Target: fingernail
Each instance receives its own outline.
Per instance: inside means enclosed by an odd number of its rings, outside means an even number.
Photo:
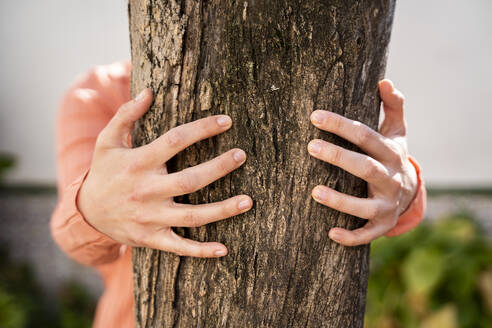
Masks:
[[[231,121],[231,118],[228,116],[224,115],[217,118],[217,124],[220,126],[224,127],[229,125]]]
[[[313,193],[315,198],[319,199],[320,200],[325,200],[327,197],[327,193],[323,188],[319,187],[318,187],[314,189]]]
[[[238,150],[234,152],[233,157],[236,162],[240,162],[239,163],[244,161],[246,156],[244,151],[240,150]]]
[[[341,234],[338,232],[334,231],[329,233],[330,238],[335,241],[340,242],[341,238]]]
[[[135,100],[136,102],[140,102],[144,100],[145,96],[145,89],[143,90],[136,96]]]
[[[311,116],[312,123],[319,124],[323,123],[325,115],[321,112],[319,111],[315,111]]]
[[[249,199],[245,199],[241,201],[238,204],[238,209],[243,210],[249,208],[251,205],[251,203]]]
[[[315,153],[315,154],[320,152],[321,150],[321,145],[319,141],[311,141],[308,148],[311,153]]]
[[[215,254],[217,256],[225,256],[227,253],[227,251],[222,249],[215,251],[214,255]]]

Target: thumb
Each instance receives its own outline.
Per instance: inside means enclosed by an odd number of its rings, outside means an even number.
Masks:
[[[406,136],[406,123],[404,117],[404,103],[405,99],[402,93],[394,87],[392,81],[388,79],[385,79],[380,81],[378,85],[383,106],[385,117],[379,129],[379,132],[386,137],[397,135]]]
[[[128,148],[132,146],[129,143],[130,136],[135,121],[141,117],[147,111],[151,104],[152,100],[152,92],[148,87],[139,93],[135,98],[125,103],[121,106],[101,133],[98,139],[99,146],[104,146],[109,148],[124,147]]]

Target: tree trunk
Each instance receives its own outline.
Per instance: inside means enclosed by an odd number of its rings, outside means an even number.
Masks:
[[[248,157],[244,166],[202,190],[179,198],[179,202],[195,204],[222,200],[237,194],[249,194],[255,203],[251,211],[236,217],[195,229],[177,229],[178,233],[200,241],[220,241],[229,248],[229,255],[219,259],[188,258],[149,249],[133,249],[136,327],[362,327],[368,278],[369,246],[345,247],[331,241],[328,236],[329,228],[336,226],[352,229],[364,224],[363,220],[318,204],[311,198],[311,191],[317,184],[325,184],[341,192],[367,198],[367,183],[339,168],[310,157],[307,151],[308,141],[318,137],[356,151],[362,150],[337,136],[317,130],[309,121],[310,113],[316,109],[326,109],[360,121],[377,130],[380,102],[376,84],[384,75],[395,0],[330,1],[314,0],[243,1],[223,0],[129,0],[129,10],[132,59],[131,95],[145,87],[153,88],[155,100],[149,112],[137,122],[133,136],[136,146],[150,142],[172,127],[213,114],[229,114],[234,124],[228,132],[190,147],[168,162],[169,171],[174,171],[206,161],[234,147],[244,149]]]

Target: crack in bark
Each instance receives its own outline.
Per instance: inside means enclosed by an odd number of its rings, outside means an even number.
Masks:
[[[244,148],[249,158],[240,169],[201,191],[178,199],[191,204],[222,200],[237,193],[248,194],[254,199],[254,208],[238,217],[199,228],[178,230],[191,239],[225,242],[231,253],[225,258],[206,260],[162,254],[157,261],[150,250],[134,250],[135,272],[135,303],[137,326],[216,327],[304,327],[362,327],[364,298],[367,270],[367,247],[344,248],[331,242],[326,233],[335,225],[350,229],[358,225],[359,221],[318,204],[311,199],[310,192],[315,183],[324,183],[340,191],[360,195],[367,191],[363,183],[334,166],[310,158],[302,144],[316,134],[332,138],[336,143],[347,146],[345,141],[314,129],[305,116],[318,107],[327,107],[339,113],[374,124],[377,102],[376,89],[370,87],[384,68],[383,61],[391,23],[393,0],[351,2],[337,0],[327,3],[313,0],[299,1],[248,2],[246,19],[243,19],[244,3],[219,0],[215,2],[174,0],[131,0],[129,10],[132,52],[132,91],[149,84],[157,95],[151,111],[137,124],[135,145],[150,142],[161,132],[190,120],[220,113],[231,115],[235,124],[227,133],[202,142],[181,153],[168,163],[171,172],[196,164],[205,156],[209,157],[234,147]],[[202,80],[210,81],[213,91],[212,107],[205,114],[197,110],[197,93]],[[380,10],[377,18],[360,14],[376,7]],[[270,92],[272,83],[279,89]],[[146,11],[133,10],[133,5]],[[372,55],[372,62],[364,59]]]
[[[182,260],[181,262],[181,257],[178,257],[177,266],[176,270],[175,271],[175,277],[176,277],[173,282],[174,300],[173,298],[172,304],[172,308],[175,309],[179,309],[178,305],[179,299],[179,280],[178,278],[181,270],[181,266]],[[174,320],[173,327],[177,327],[177,324],[179,319],[180,311],[178,310],[179,311],[174,311]]]

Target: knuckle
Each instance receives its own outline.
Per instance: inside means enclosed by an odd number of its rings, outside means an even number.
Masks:
[[[106,145],[106,141],[107,139],[105,129],[98,134],[98,135],[96,139],[95,146],[94,150],[96,151],[104,149]]]
[[[331,119],[333,126],[334,130],[336,131],[340,131],[342,129],[343,125],[343,117],[340,115],[334,115],[332,119]]]
[[[118,109],[117,114],[118,112],[118,116],[126,116],[129,111],[130,111],[131,107],[131,103],[129,102],[122,104]]]
[[[217,123],[217,117],[215,116],[211,116],[197,121],[196,123],[197,123],[196,127],[201,135],[209,135],[210,133],[214,133],[215,131],[220,130],[220,126]]]
[[[146,199],[149,194],[150,193],[146,190],[141,188],[134,188],[136,189],[132,190],[128,198],[132,202],[141,203]]]
[[[408,128],[407,123],[405,119],[403,119],[403,123],[401,128],[400,130],[400,134],[404,136],[408,135],[407,134],[407,132]]]
[[[330,151],[331,155],[331,159],[333,163],[341,163],[343,154],[343,149],[340,147],[332,147],[334,148]]]
[[[364,244],[366,244],[369,242],[367,234],[361,231],[354,231],[354,237],[350,239],[351,246],[356,246]]]
[[[399,107],[403,107],[405,102],[405,98],[404,94],[400,91],[399,90],[395,90],[395,92],[397,99],[398,105]]]
[[[345,204],[345,200],[342,196],[338,195],[334,196],[333,196],[329,199],[331,199],[331,205],[333,208],[341,210],[344,209]]]
[[[381,176],[384,174],[382,168],[371,158],[370,157],[365,166],[365,167],[363,175],[366,179],[369,178],[371,178]]]
[[[169,147],[174,148],[179,148],[183,143],[183,135],[181,131],[177,128],[175,128],[166,133],[164,137],[165,142]]]
[[[179,247],[175,247],[169,251],[179,256],[185,256],[189,255],[185,250]]]
[[[390,208],[393,213],[394,213],[394,212],[399,210],[400,203],[399,200],[395,200],[391,202]]]
[[[225,201],[220,204],[219,216],[222,218],[226,218],[235,215],[235,214],[240,212],[240,211],[236,205],[236,201],[234,200],[229,204]]]
[[[359,233],[355,231],[347,237],[343,242],[344,245],[347,246],[354,246],[358,245],[357,239],[359,234],[357,234]]]
[[[198,245],[197,254],[195,256],[203,258],[206,258],[213,257],[213,256],[210,251],[208,251],[206,246],[202,245],[200,245],[199,247]]]
[[[134,173],[142,171],[146,166],[146,158],[142,156],[137,156],[139,157],[132,157],[130,161],[126,164],[126,171],[130,173]]]
[[[401,174],[397,173],[398,174],[394,174],[390,179],[390,183],[393,188],[398,192],[399,191],[403,188],[403,182]]]
[[[148,243],[149,239],[149,235],[145,230],[141,229],[135,229],[128,238],[128,239],[133,245],[142,246],[146,246]]]
[[[372,132],[371,129],[366,126],[361,124],[361,125],[358,126],[357,131],[356,139],[359,144],[364,144],[368,142],[372,136]]]
[[[128,197],[129,201],[134,202],[139,202],[143,199],[142,194],[140,190],[133,190],[129,195]]]
[[[146,222],[145,216],[142,211],[142,210],[137,207],[131,213],[129,217],[130,221],[131,221],[138,224],[142,224]]]
[[[401,154],[402,153],[397,153],[395,157],[394,162],[397,167],[403,167],[405,163],[406,158],[407,157]]]
[[[405,162],[404,160],[404,156],[397,150],[395,150],[391,152],[392,162],[398,168],[403,166]]]
[[[348,239],[345,243],[346,246],[351,246],[351,247],[359,245],[359,241],[358,243],[355,239]]]
[[[379,203],[372,206],[368,207],[367,211],[367,219],[370,220],[374,220],[378,218],[380,216],[381,212],[381,206]]]
[[[181,175],[177,182],[179,190],[185,194],[191,193],[197,190],[197,181],[194,174],[192,173],[187,169],[183,170]]]
[[[218,171],[222,173],[224,173],[228,172],[231,168],[234,160],[231,153],[231,156],[226,157],[219,159],[216,165]]]
[[[198,216],[194,211],[189,210],[185,212],[183,216],[183,221],[186,226],[193,227],[198,227],[202,225]]]
[[[129,103],[124,103],[126,104],[121,105],[113,119],[115,120],[116,126],[126,126],[131,123],[129,122],[132,115],[130,115],[132,108]]]
[[[388,152],[392,162],[398,167],[401,167],[404,163],[404,159],[405,157],[402,152],[401,146],[396,144],[393,142],[387,142],[386,145],[388,148]]]

